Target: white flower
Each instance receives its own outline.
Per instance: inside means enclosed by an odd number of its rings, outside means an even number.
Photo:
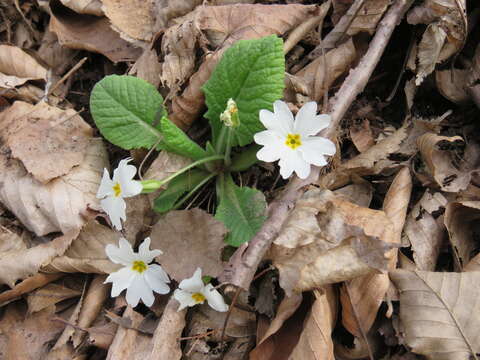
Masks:
[[[113,177],[111,180],[108,170],[104,169],[103,175],[96,197],[101,199],[101,207],[108,215],[114,227],[118,230],[122,229],[121,219],[125,221],[126,219],[126,205],[124,198],[132,197],[141,193],[143,188],[141,182],[132,179],[136,173],[136,167],[127,163],[133,159],[129,158],[121,160],[118,166],[113,173]]]
[[[160,265],[154,264],[150,264],[156,256],[163,253],[159,250],[149,250],[150,244],[150,238],[147,237],[142,244],[140,244],[138,253],[134,252],[129,242],[124,238],[120,238],[119,247],[111,244],[106,246],[106,254],[112,262],[123,265],[124,267],[108,276],[105,283],[112,283],[111,297],[117,297],[123,290],[127,289],[126,294],[126,302],[134,308],[141,299],[146,306],[151,306],[154,301],[153,291],[162,294],[167,294],[170,290],[169,285],[167,285],[170,281],[167,274]]]
[[[219,312],[224,312],[228,310],[228,306],[219,292],[210,284],[204,285],[202,278],[202,272],[200,268],[197,268],[194,274],[191,278],[185,279],[180,282],[179,287],[174,293],[174,297],[180,304],[178,312],[188,306],[189,307],[198,304],[203,304],[206,299],[210,307]]]
[[[261,110],[259,114],[260,120],[267,130],[255,134],[254,139],[257,144],[265,146],[257,152],[257,159],[267,162],[279,161],[280,173],[285,180],[294,172],[302,179],[307,178],[310,173],[310,165],[323,166],[328,163],[323,155],[333,155],[336,151],[335,143],[325,138],[314,135],[329,125],[331,116],[324,114],[316,115],[317,105],[314,101],[306,103],[298,112],[294,120],[292,113],[285,102],[279,100],[274,102],[274,113],[267,110]]]

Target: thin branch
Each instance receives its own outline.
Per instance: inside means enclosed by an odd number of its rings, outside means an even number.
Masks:
[[[280,196],[271,203],[269,210],[269,217],[260,230],[248,244],[237,249],[221,275],[220,280],[247,290],[255,274],[257,268],[264,255],[280,231],[283,224],[287,219],[289,211],[304,192],[303,189],[318,178],[319,169],[315,167],[308,178],[304,180],[294,177]],[[377,32],[371,42],[368,50],[356,68],[351,71],[334,98],[330,100],[331,118],[331,124],[324,132],[324,136],[334,139],[341,120],[356,97],[362,92],[375,68],[396,26],[414,0],[397,0],[390,8],[377,28]]]

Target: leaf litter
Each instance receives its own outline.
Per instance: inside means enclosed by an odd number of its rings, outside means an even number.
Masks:
[[[7,359],[221,359],[466,359],[479,357],[478,293],[480,196],[478,131],[479,85],[478,3],[464,0],[382,1],[359,0],[305,1],[172,1],[53,0],[34,2],[9,2],[0,5],[0,279],[0,357]],[[171,120],[202,145],[208,140],[203,88],[225,51],[240,39],[256,39],[271,35],[281,36],[286,43],[286,88],[283,97],[294,111],[310,100],[325,104],[334,119],[328,136],[339,144],[332,165],[305,183],[277,180],[278,169],[262,162],[241,173],[234,182],[251,186],[268,202],[267,223],[258,233],[269,252],[251,255],[260,243],[257,239],[236,249],[224,242],[227,230],[212,214],[215,189],[210,185],[180,209],[161,216],[152,212],[153,198],[163,191],[128,199],[124,233],[115,232],[101,213],[96,195],[104,167],[110,169],[129,153],[101,139],[90,114],[89,99],[94,84],[107,75],[132,74],[159,88]],[[228,313],[217,313],[206,305],[177,312],[177,302],[159,294],[153,307],[129,307],[121,296],[112,302],[104,278],[119,268],[105,256],[105,245],[116,244],[122,234],[135,246],[148,235],[164,254],[156,258],[177,284],[200,266],[208,277],[233,280],[233,284],[213,282],[227,294],[227,303],[235,303]],[[165,178],[189,164],[189,159],[164,151],[151,153],[130,151],[145,178]],[[246,289],[238,290],[235,286],[249,276]]]

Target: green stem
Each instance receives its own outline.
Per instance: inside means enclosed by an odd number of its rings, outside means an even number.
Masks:
[[[206,157],[202,159],[196,161],[183,168],[175,173],[164,179],[160,180],[148,180],[142,181],[142,186],[145,182],[146,186],[148,183],[148,190],[145,192],[152,192],[153,187],[159,188],[165,184],[169,182],[178,176],[184,173],[192,168],[205,163],[217,160],[223,159],[225,157],[222,155],[213,155],[215,156]]]
[[[223,154],[224,147],[225,143],[225,137],[227,129],[227,128],[224,124],[219,135],[218,141],[215,147],[215,150],[217,154]],[[223,159],[223,156],[222,157]]]
[[[214,177],[217,175],[215,174],[211,174],[204,179],[191,190],[181,199],[171,208],[174,210],[178,209],[185,201],[186,201],[199,189]]]
[[[225,158],[224,163],[225,161],[225,166],[227,167],[231,165],[231,150],[232,146],[231,146],[233,134],[233,128],[229,127],[227,131],[227,140],[225,152]]]

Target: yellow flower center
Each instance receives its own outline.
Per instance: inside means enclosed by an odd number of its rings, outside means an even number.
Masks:
[[[119,183],[117,181],[113,187],[114,192],[114,196],[117,197],[119,197],[121,193],[121,187]]]
[[[296,149],[298,147],[302,145],[301,139],[299,134],[288,134],[287,137],[285,144],[292,149]]]
[[[205,300],[205,296],[201,293],[193,293],[192,296],[192,298],[197,304],[203,302]]]
[[[147,265],[142,261],[134,261],[133,263],[132,270],[139,272],[137,273],[143,273],[146,269],[147,271]]]

